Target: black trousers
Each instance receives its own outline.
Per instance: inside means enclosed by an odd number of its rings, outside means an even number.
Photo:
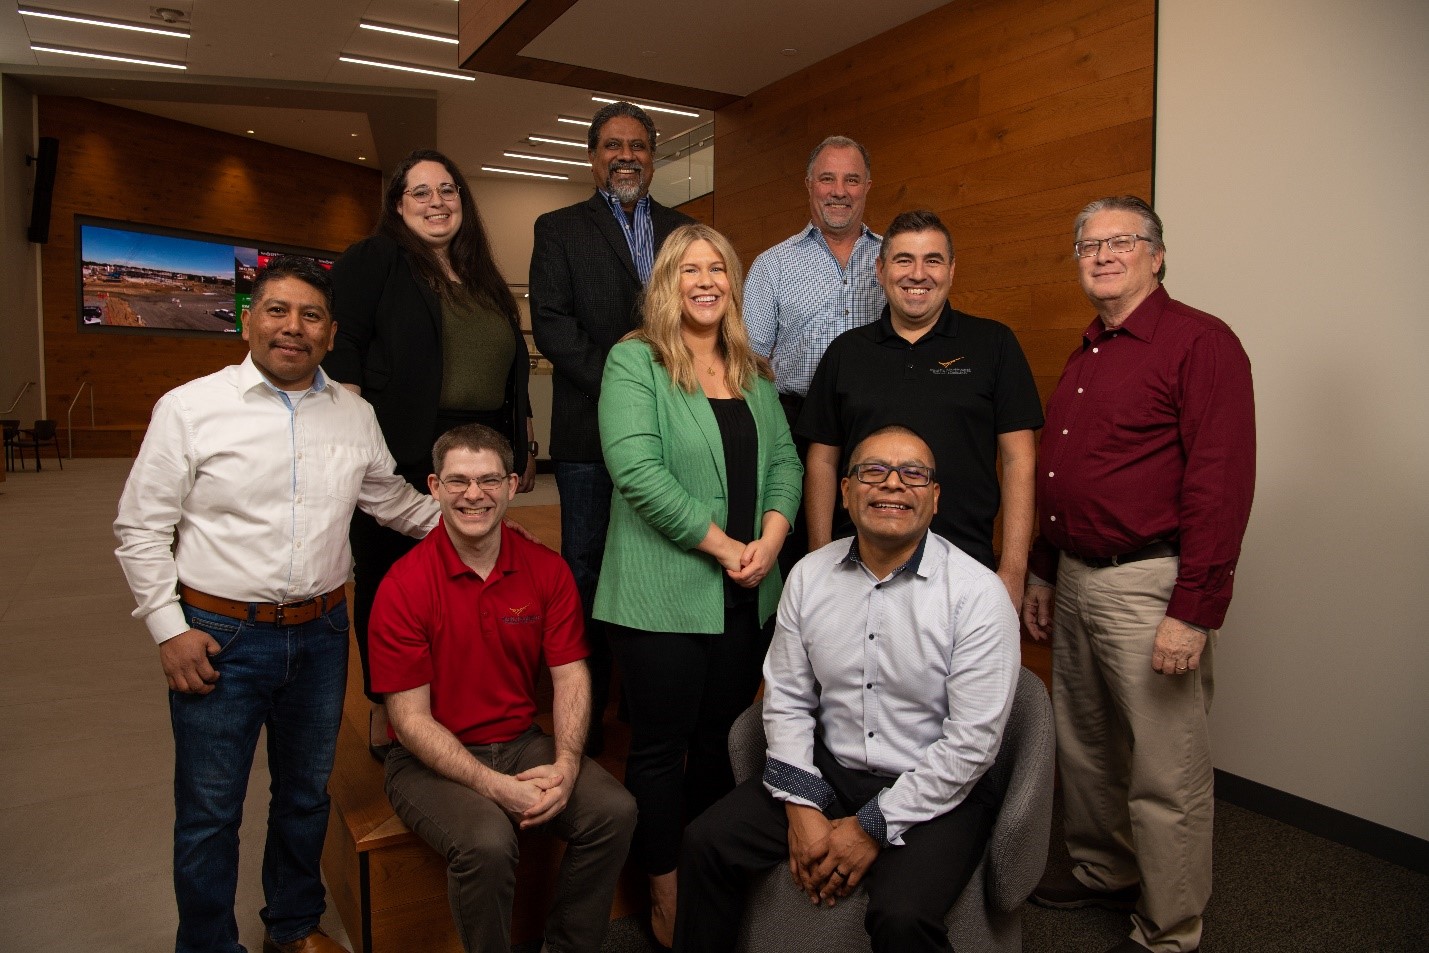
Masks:
[[[802,504],[795,515],[795,519],[782,547],[778,559],[782,578],[787,580],[795,564],[807,554],[809,549],[807,524]],[[793,433],[805,399],[802,395],[780,392],[779,399],[791,432],[801,464],[807,465],[807,453],[809,442]]]
[[[756,604],[726,609],[725,631],[717,635],[642,631],[612,624],[608,628],[609,639],[623,678],[622,685],[630,716],[631,742],[624,783],[636,800],[639,813],[631,854],[649,876],[675,871],[679,861],[682,833],[686,821],[695,818],[735,787],[727,753],[729,727],[754,698],[768,641],[759,624]]]
[[[865,923],[875,953],[950,953],[945,918],[981,859],[1005,792],[986,775],[954,810],[905,831],[902,846],[884,846],[862,883],[868,899]],[[751,778],[713,806],[687,829],[680,866],[678,909],[674,949],[683,953],[727,953],[736,947],[749,877],[787,861],[789,853],[785,804],[769,795],[760,778]],[[815,763],[839,797],[827,813],[832,818],[850,816],[895,779],[842,767],[816,742]]]
[[[352,608],[352,619],[362,671],[364,691],[370,701],[381,703],[384,696],[372,692],[368,642],[368,625],[378,587],[392,565],[414,547],[418,540],[382,526],[373,518],[360,510],[355,510],[351,521],[349,538],[354,560],[354,596]],[[428,465],[406,468],[398,466],[397,472],[422,492],[428,492],[426,477],[432,470]]]

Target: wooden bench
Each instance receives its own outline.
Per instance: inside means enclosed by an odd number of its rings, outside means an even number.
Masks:
[[[383,771],[367,749],[367,701],[362,692],[360,670],[353,645],[345,707],[329,789],[332,806],[322,866],[332,900],[343,922],[355,953],[449,953],[462,953],[448,901],[445,859],[419,838],[395,815],[384,793]],[[552,898],[563,844],[547,834],[522,834],[512,919],[512,944],[540,938]],[[611,919],[649,908],[644,878],[627,867],[617,891]],[[623,777],[628,738],[625,726],[607,724],[607,752],[599,762],[617,778]],[[539,718],[550,731],[549,714]]]

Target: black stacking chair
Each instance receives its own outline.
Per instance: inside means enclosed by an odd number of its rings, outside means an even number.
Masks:
[[[63,469],[63,461],[57,435],[57,423],[53,420],[36,420],[32,429],[21,430],[14,446],[20,451],[20,465],[24,468],[24,449],[28,446],[35,450],[37,473],[41,468],[40,447],[44,444],[52,444],[61,469]]]
[[[5,419],[0,421],[0,427],[3,427],[3,437],[6,471],[14,471],[16,441],[18,440],[20,431],[18,419]]]

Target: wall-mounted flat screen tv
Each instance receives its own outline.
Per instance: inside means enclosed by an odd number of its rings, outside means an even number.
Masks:
[[[243,311],[250,302],[253,280],[272,256],[300,254],[329,269],[338,254],[332,252],[76,215],[75,220],[79,328],[84,331],[129,334],[218,335],[239,333]]]

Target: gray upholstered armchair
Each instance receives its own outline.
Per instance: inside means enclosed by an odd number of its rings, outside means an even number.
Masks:
[[[1021,950],[1021,910],[1043,872],[1046,861],[1052,809],[1052,777],[1055,741],[1051,708],[1045,686],[1035,674],[1022,668],[1000,756],[993,770],[1007,773],[1007,792],[982,861],[947,917],[950,942],[957,953],[1017,952]],[[752,881],[738,949],[743,953],[834,953],[870,950],[863,924],[866,897],[860,888],[833,908],[813,907],[792,882],[786,865],[780,864]],[[763,773],[766,746],[759,701],[738,718],[730,732],[729,747],[736,783]]]

